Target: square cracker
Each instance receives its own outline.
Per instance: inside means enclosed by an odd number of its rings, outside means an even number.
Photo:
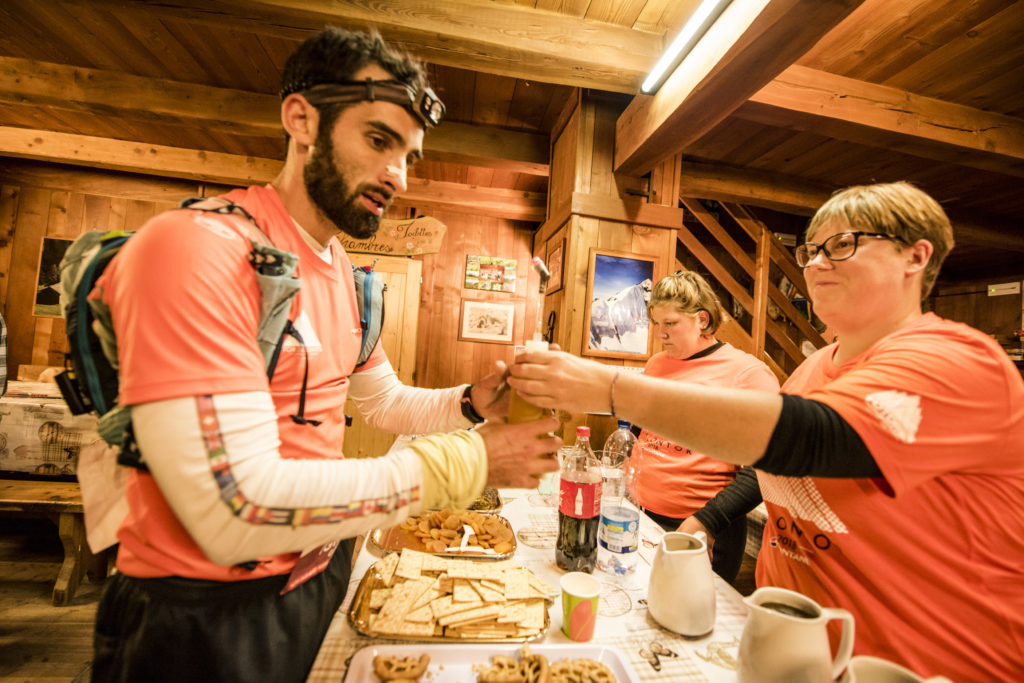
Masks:
[[[408,549],[402,549],[398,564],[395,570],[395,575],[407,579],[416,579],[420,577],[421,573],[424,554]]]
[[[392,586],[394,573],[399,561],[399,553],[394,552],[387,555],[382,559],[376,563],[376,567],[381,579],[385,586]]]
[[[515,600],[536,597],[536,592],[530,587],[527,574],[524,570],[509,570],[505,572],[504,593],[506,600]]]
[[[390,588],[382,588],[378,589],[373,589],[370,594],[368,606],[372,609],[379,609],[384,604],[391,593],[392,589]]]

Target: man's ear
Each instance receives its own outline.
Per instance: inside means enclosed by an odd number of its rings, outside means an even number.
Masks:
[[[296,143],[305,147],[312,147],[316,140],[319,122],[319,112],[300,93],[292,93],[285,97],[281,105],[281,120],[285,131]]]
[[[934,247],[930,241],[924,239],[920,239],[908,247],[908,259],[907,263],[908,267],[908,274],[912,274],[918,272],[923,272],[927,266],[934,252]]]

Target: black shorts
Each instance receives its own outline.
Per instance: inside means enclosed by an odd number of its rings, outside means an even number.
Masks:
[[[108,579],[97,611],[92,672],[92,682],[119,681],[217,681],[247,683],[255,681],[300,682],[305,680],[333,617],[344,599],[350,578],[353,540],[342,541],[325,570],[283,596],[279,594],[288,576],[232,582],[207,581],[174,577],[145,580],[117,574]]]

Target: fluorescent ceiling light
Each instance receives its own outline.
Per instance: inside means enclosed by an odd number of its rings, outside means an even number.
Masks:
[[[705,34],[729,4],[732,0],[703,0],[703,1],[659,60],[641,86],[642,92],[650,94],[657,90],[670,72],[676,68]]]

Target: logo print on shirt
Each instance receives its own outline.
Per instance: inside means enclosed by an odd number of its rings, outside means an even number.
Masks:
[[[303,340],[305,348],[308,353],[319,353],[322,349],[322,344],[315,332],[311,323],[305,311],[302,311],[293,324]],[[291,351],[301,350],[302,347],[295,338],[290,335],[286,335],[282,348]]]
[[[758,470],[757,477],[765,501],[787,509],[794,519],[810,521],[825,533],[848,533],[847,527],[825,501],[811,477],[786,477],[774,475]]]
[[[911,395],[895,390],[889,390],[868,395],[865,400],[867,404],[880,420],[884,428],[898,440],[908,444],[914,442],[922,417],[919,395]]]

